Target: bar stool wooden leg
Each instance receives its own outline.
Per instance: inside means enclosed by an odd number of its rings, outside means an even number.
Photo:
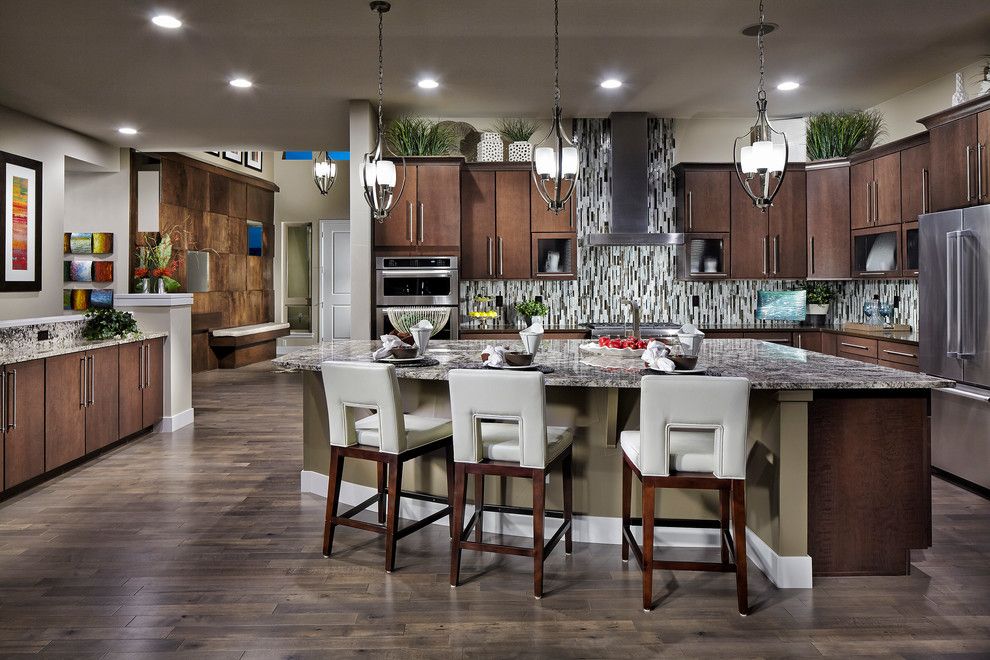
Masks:
[[[538,599],[542,598],[543,592],[543,566],[544,556],[545,474],[545,470],[533,470],[533,537],[534,559],[534,596]]]
[[[720,532],[721,562],[727,565],[730,561],[728,544],[726,537],[729,533],[730,527],[730,490],[726,489],[719,489],[720,507]]]
[[[387,573],[391,573],[394,569],[395,557],[397,540],[396,533],[398,526],[402,468],[402,463],[394,458],[388,468],[388,507],[386,525],[386,549],[385,568]]]
[[[653,595],[653,574],[655,503],[655,486],[644,481],[642,491],[643,544],[642,548],[643,560],[643,611],[648,611],[652,609]]]
[[[623,456],[622,465],[622,524],[623,528],[621,546],[621,557],[623,562],[627,562],[629,558],[629,544],[624,531],[630,526],[631,520],[631,491],[632,471]]]
[[[564,522],[569,525],[572,523],[573,507],[573,487],[572,480],[573,476],[572,472],[573,464],[571,449],[568,449],[566,454],[562,462],[563,477],[562,482],[563,486],[563,504]],[[570,526],[565,533],[565,554],[572,554],[573,549],[572,534],[572,528]]]
[[[451,538],[453,538],[455,529],[453,508],[454,496],[454,462],[453,445],[449,440],[445,446],[445,462],[447,486],[447,492],[448,504],[451,508],[448,518],[449,527]]]
[[[484,475],[477,472],[474,476],[474,501],[476,513],[475,532],[475,541],[480,543],[483,539],[483,520],[484,498]]]
[[[323,547],[323,555],[328,558],[331,554],[336,521],[343,468],[343,459],[336,447],[331,447],[328,475],[329,476],[325,520]]]
[[[748,603],[746,526],[745,499],[745,481],[740,479],[732,481],[732,520],[734,527],[734,535],[736,570],[736,582],[739,613],[744,616],[748,615],[749,610]]]
[[[381,462],[376,462],[378,498],[377,506],[378,524],[385,524],[386,502],[386,474],[387,468],[385,463]]]
[[[450,583],[452,588],[459,585],[459,573],[461,554],[460,540],[463,532],[464,516],[466,505],[466,470],[463,464],[456,462],[454,470],[454,485],[452,499],[454,521],[453,532],[451,536],[451,550]]]

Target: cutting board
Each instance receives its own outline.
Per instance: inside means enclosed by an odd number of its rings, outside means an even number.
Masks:
[[[895,324],[891,327],[887,327],[858,323],[845,323],[842,327],[843,330],[862,332],[873,333],[898,332],[910,332],[912,329],[910,325],[902,324]]]

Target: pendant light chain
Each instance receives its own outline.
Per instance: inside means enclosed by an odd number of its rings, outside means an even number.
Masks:
[[[559,111],[560,105],[559,65],[559,19],[558,0],[554,0],[554,56],[555,78],[554,84],[555,88],[555,110]]]
[[[380,135],[383,128],[383,35],[383,12],[379,10],[378,15],[379,19],[378,24],[378,130]]]
[[[760,74],[758,90],[758,98],[762,100],[766,99],[765,84],[765,49],[764,40],[765,18],[764,0],[760,0],[760,23],[758,33],[758,40],[759,58]]]

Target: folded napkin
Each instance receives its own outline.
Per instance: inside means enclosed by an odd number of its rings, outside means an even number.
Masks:
[[[537,322],[524,329],[520,331],[520,334],[544,334],[545,331],[542,322]]]
[[[392,335],[384,335],[380,337],[382,343],[382,347],[374,351],[372,359],[379,360],[392,355],[393,349],[405,346],[405,344],[398,336]]]
[[[670,349],[658,340],[651,340],[646,348],[642,357],[647,366],[654,370],[666,372],[673,372],[676,368],[674,362],[667,357],[670,353]]]
[[[434,328],[433,324],[427,319],[423,319],[415,324],[409,327],[410,332],[417,329],[421,329],[428,330],[432,331]]]
[[[490,345],[485,348],[484,353],[488,354],[488,358],[484,363],[486,366],[498,368],[505,366],[505,354],[508,350],[502,346],[492,346]]]

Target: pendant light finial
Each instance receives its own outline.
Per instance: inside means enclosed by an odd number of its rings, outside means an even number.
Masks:
[[[760,22],[756,35],[758,43],[760,77],[757,90],[757,119],[747,134],[736,138],[734,145],[734,159],[737,178],[744,191],[752,200],[756,207],[764,211],[772,204],[786,174],[786,165],[788,161],[788,146],[785,134],[774,129],[767,118],[767,100],[765,88],[765,50],[764,37],[767,31],[764,8],[764,0],[760,0]]]

